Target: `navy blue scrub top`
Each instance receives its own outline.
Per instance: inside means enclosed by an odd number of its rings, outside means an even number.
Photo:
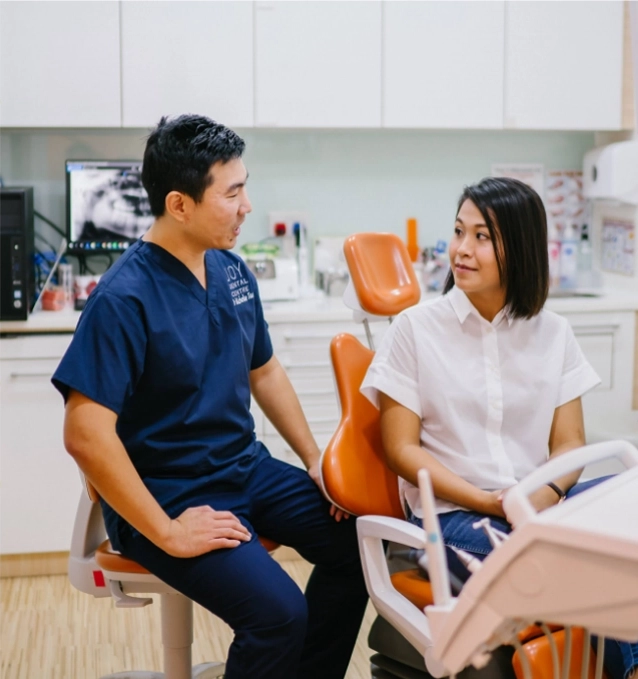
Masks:
[[[241,258],[228,251],[212,250],[205,253],[207,284],[206,291],[185,265],[159,246],[139,240],[105,274],[89,298],[70,345],[51,381],[66,399],[71,388],[118,414],[117,432],[141,478],[162,507],[174,518],[208,492],[236,489],[269,452],[256,440],[250,406],[249,372],[265,364],[273,354],[255,279]],[[120,532],[131,528],[104,502],[105,525],[115,548],[120,548]]]

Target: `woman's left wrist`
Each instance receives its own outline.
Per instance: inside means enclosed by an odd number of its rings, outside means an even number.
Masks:
[[[562,503],[566,498],[566,491],[562,489],[562,487],[557,484],[553,482],[548,482],[546,485],[556,497],[556,503]]]

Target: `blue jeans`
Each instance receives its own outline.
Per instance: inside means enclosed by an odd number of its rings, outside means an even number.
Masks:
[[[275,677],[290,679],[342,679],[345,674],[368,600],[360,562],[354,517],[337,523],[329,514],[330,505],[305,471],[268,457],[258,464],[246,483],[211,488],[205,497],[194,498],[191,506],[208,504],[217,510],[230,510],[252,533],[253,539],[234,548],[215,550],[196,558],[174,558],[161,550],[135,530],[122,538],[122,552],[144,566],[161,579],[227,622],[235,633],[226,664],[225,679],[271,679]],[[257,540],[257,534],[296,549],[304,558],[315,565],[304,594]]]
[[[477,512],[458,510],[438,515],[443,541],[447,544],[463,550],[482,560],[492,551],[492,547],[483,530],[473,529],[473,523],[485,517]],[[608,639],[605,648],[605,669],[615,679],[622,679],[629,675],[631,669],[638,666],[638,645]],[[464,583],[471,575],[451,549],[447,549],[448,569]],[[610,477],[604,477],[576,484],[567,493],[568,499]],[[493,527],[505,533],[511,533],[512,527],[504,518],[488,516]],[[418,526],[422,526],[422,521],[408,510],[408,520]]]

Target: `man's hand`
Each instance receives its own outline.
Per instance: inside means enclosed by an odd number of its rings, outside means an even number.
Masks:
[[[240,543],[251,539],[250,533],[230,511],[217,511],[208,506],[200,506],[186,509],[179,517],[170,521],[168,534],[163,543],[158,546],[172,556],[183,558],[199,556],[216,549],[237,547]]]
[[[310,466],[308,470],[308,474],[317,485],[324,496],[325,496],[321,482],[319,467],[319,460]],[[341,519],[348,519],[350,515],[337,507],[333,504],[330,505],[330,515],[334,517],[337,522],[341,521]]]

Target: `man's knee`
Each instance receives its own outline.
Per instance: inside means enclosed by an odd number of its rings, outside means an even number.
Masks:
[[[308,613],[306,600],[302,592],[295,586],[283,591],[274,591],[262,600],[255,602],[255,609],[251,620],[247,627],[258,634],[262,632],[267,636],[284,636],[290,638],[291,642],[298,638],[303,642],[307,625]]]

